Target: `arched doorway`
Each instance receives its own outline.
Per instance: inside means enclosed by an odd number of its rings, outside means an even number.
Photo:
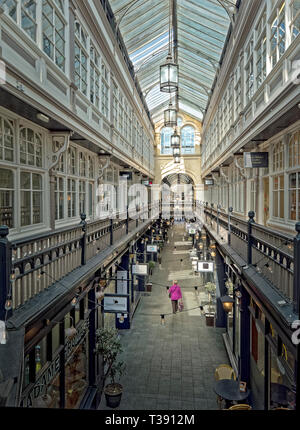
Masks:
[[[175,219],[184,217],[189,219],[194,217],[194,185],[195,185],[193,180],[188,174],[184,173],[171,173],[163,178],[162,183],[165,187],[166,192],[163,191],[162,200],[162,206],[169,204],[170,208],[171,216],[175,216]]]

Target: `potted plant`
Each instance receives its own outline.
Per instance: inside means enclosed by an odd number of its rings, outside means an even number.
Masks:
[[[119,356],[122,352],[122,345],[117,330],[113,328],[101,328],[96,331],[96,352],[102,355],[104,367],[104,384],[107,378],[110,378],[110,383],[105,386],[104,390],[107,406],[113,408],[118,407],[120,403],[123,390],[123,386],[119,383],[115,382],[125,373],[125,363],[119,359]]]
[[[206,321],[206,325],[209,326],[214,326],[215,314],[214,310],[211,305],[212,305],[212,296],[215,291],[216,287],[215,283],[209,282],[205,284],[205,288],[207,291],[209,295],[209,299],[208,312],[205,313]]]
[[[155,266],[155,262],[152,260],[148,262],[149,272],[151,276],[153,271],[153,270]]]

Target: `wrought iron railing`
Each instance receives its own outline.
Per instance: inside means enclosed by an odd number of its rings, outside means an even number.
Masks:
[[[257,272],[267,279],[283,296],[290,303],[295,303],[297,300],[298,293],[295,289],[294,276],[294,237],[252,222],[249,231],[249,222],[236,216],[229,215],[223,211],[215,209],[213,206],[203,205],[197,202],[196,207],[196,213],[209,227],[219,234],[220,238],[223,243],[229,243],[240,256],[249,264],[251,264],[256,268]]]
[[[118,241],[129,232],[133,231],[147,219],[146,215],[150,215],[153,205],[149,205],[144,211],[146,216],[141,219],[129,219],[119,216],[115,219],[100,219],[89,223],[85,223],[85,215],[78,224],[79,225],[50,232],[11,242],[7,242],[8,228],[4,226],[1,232],[1,261],[4,261],[11,272],[11,280],[6,282],[3,268],[3,280],[1,274],[1,282],[8,284],[4,288],[6,296],[12,299],[12,309],[16,309],[24,304],[31,298],[43,291],[94,256]]]

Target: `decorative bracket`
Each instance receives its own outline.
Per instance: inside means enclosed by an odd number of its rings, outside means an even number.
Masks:
[[[230,183],[229,178],[229,171],[228,167],[220,167],[220,175],[225,178],[226,183]],[[224,170],[225,169],[227,170]]]
[[[221,6],[225,9],[231,21],[232,25],[236,24],[235,23],[235,16],[238,10],[237,6],[235,4],[228,0],[217,0]]]
[[[52,152],[49,158],[50,158],[49,172],[52,173],[53,169],[56,167],[59,162],[61,155],[66,152],[69,146],[70,138],[73,134],[75,132],[71,131],[73,132],[54,132],[50,133],[51,140],[51,144]],[[55,143],[58,144],[58,149],[56,152],[55,149]]]
[[[235,156],[234,159],[234,163],[236,167],[240,170],[241,175],[245,178],[247,177],[247,175],[244,167],[243,167],[239,164],[239,160],[242,158],[238,156]]]
[[[110,163],[111,157],[111,155],[99,155],[99,158],[106,158],[106,160],[103,164],[101,163],[100,162],[100,167],[99,171],[98,180],[102,179],[103,175],[104,177],[104,172],[108,167]]]
[[[220,179],[220,175],[217,175],[213,172],[211,172],[212,178],[213,176],[214,183],[218,186],[220,185],[219,181]]]

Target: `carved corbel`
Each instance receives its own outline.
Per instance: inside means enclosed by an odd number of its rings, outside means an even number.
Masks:
[[[245,178],[247,177],[246,171],[244,167],[239,164],[239,160],[242,160],[242,157],[240,157],[236,156],[235,158],[234,156],[234,164],[240,171],[241,175]]]
[[[229,178],[229,170],[228,166],[224,167],[220,167],[220,175],[225,178],[226,183],[230,183]]]
[[[67,151],[69,146],[70,138],[73,134],[75,132],[52,132],[51,134],[50,132],[51,146],[51,153],[48,158],[49,158],[49,165],[48,169],[50,174],[52,173],[54,168],[58,165],[61,155]],[[54,151],[54,142],[58,142],[60,146],[58,150]]]
[[[215,185],[219,186],[220,185],[219,181],[220,179],[220,175],[215,174],[217,173],[212,172],[211,174],[214,181]]]
[[[234,25],[235,21],[235,16],[238,10],[236,5],[232,2],[228,0],[217,0],[221,6],[225,9],[231,21],[232,25]]]
[[[101,154],[99,157],[101,160],[99,164],[100,165],[99,170],[98,181],[103,178],[105,170],[109,167],[111,159],[111,155],[105,155],[101,156]]]

